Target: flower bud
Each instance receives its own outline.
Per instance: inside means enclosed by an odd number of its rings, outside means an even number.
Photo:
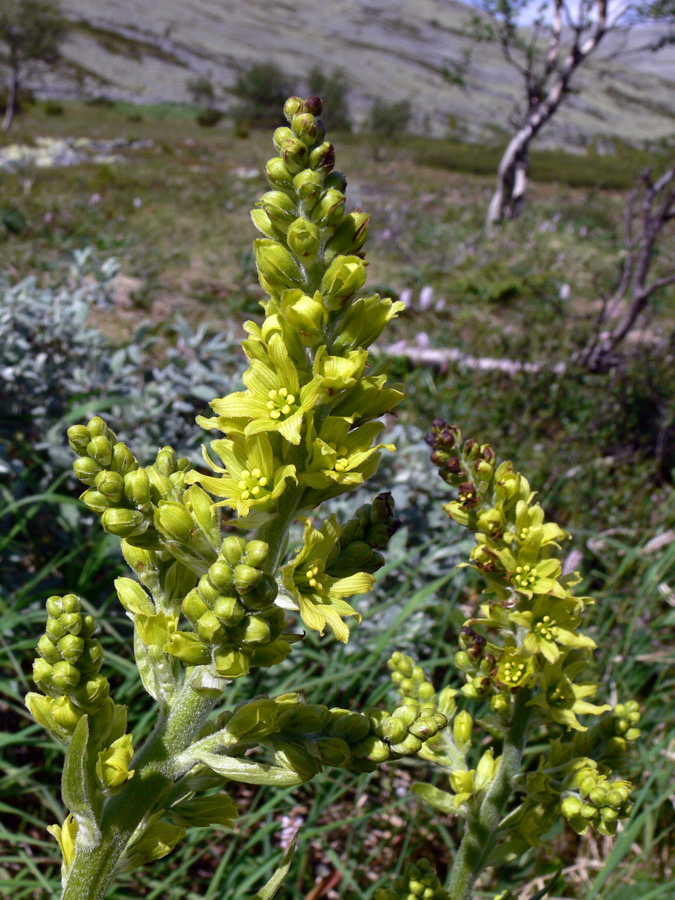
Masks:
[[[289,127],[283,126],[276,129],[273,134],[273,142],[276,149],[280,152],[282,147],[287,141],[296,139],[292,131]]]
[[[180,503],[168,501],[161,501],[154,513],[155,527],[168,538],[183,544],[188,544],[196,531],[195,523],[186,508]]]
[[[334,168],[335,160],[335,150],[333,145],[328,142],[324,142],[314,149],[309,155],[308,163],[310,168],[325,174],[329,173]]]
[[[303,104],[302,98],[294,96],[290,98],[286,101],[283,109],[284,115],[289,122],[291,122],[293,117],[301,108]]]
[[[269,555],[269,545],[264,541],[255,539],[246,543],[245,549],[244,560],[246,564],[255,568],[261,568]]]
[[[453,722],[453,740],[458,749],[462,752],[470,745],[473,731],[473,719],[467,711],[463,710],[458,713]]]
[[[297,138],[303,142],[309,148],[318,141],[322,141],[325,134],[325,128],[322,122],[310,113],[306,112],[295,116],[291,124],[292,130]]]
[[[110,500],[99,492],[93,489],[89,489],[80,496],[80,500],[93,512],[97,514],[101,514],[108,509],[109,509],[112,504]]]
[[[212,610],[207,610],[199,619],[196,627],[200,638],[207,644],[221,643],[227,636],[222,624]]]
[[[200,595],[197,589],[192,589],[185,597],[182,603],[182,610],[184,614],[192,624],[197,622],[203,614],[209,610],[209,608]]]
[[[112,460],[112,444],[108,438],[101,434],[92,438],[86,449],[87,455],[92,458],[102,466],[105,467],[109,466]]]
[[[338,225],[342,219],[346,200],[345,195],[341,192],[333,189],[325,190],[311,212],[312,221],[320,227],[330,227]]]
[[[293,287],[304,280],[298,265],[290,254],[282,245],[270,239],[259,239],[254,242],[257,267],[260,273],[275,290]]]
[[[47,621],[45,630],[48,637],[55,643],[67,633],[67,630],[60,620],[60,617],[58,618],[49,617]]]
[[[265,171],[270,185],[276,190],[288,192],[293,190],[294,180],[291,174],[287,168],[284,161],[281,157],[273,157],[267,162]]]
[[[150,483],[146,470],[139,468],[127,473],[124,477],[124,493],[128,501],[140,510],[149,510],[151,503]]]
[[[571,819],[580,814],[582,804],[578,797],[574,795],[569,795],[562,800],[561,805],[561,810],[565,819]]]
[[[187,666],[205,665],[211,662],[211,650],[200,636],[192,632],[173,632],[163,646],[164,651],[174,656]]]
[[[361,741],[366,738],[369,733],[370,727],[366,717],[348,710],[331,709],[331,723],[329,731],[330,735],[336,737],[340,737],[348,741],[350,744]]]
[[[304,205],[304,209],[311,210],[315,206],[319,199],[324,188],[324,180],[320,173],[312,170],[304,169],[293,178],[293,188]]]
[[[74,452],[82,456],[87,452],[87,448],[92,439],[92,435],[84,425],[75,425],[68,428],[67,433],[70,446]]]
[[[326,189],[330,188],[345,193],[348,184],[346,176],[341,171],[334,170],[325,175],[324,182],[324,186]]]
[[[246,613],[245,609],[236,596],[221,596],[214,602],[213,611],[218,618],[227,626],[235,626],[245,617]]]
[[[103,470],[96,476],[95,483],[96,489],[103,495],[112,502],[117,503],[121,500],[123,492],[124,484],[123,478],[120,474],[110,471]]]
[[[238,564],[234,570],[234,582],[237,589],[240,594],[245,594],[255,588],[261,581],[263,577],[263,573],[261,570],[245,564]]]
[[[154,605],[146,592],[140,584],[130,578],[124,577],[118,577],[114,583],[118,597],[124,609],[135,615],[153,615],[155,611]]]
[[[358,210],[344,216],[332,237],[325,244],[325,257],[328,262],[338,255],[354,255],[362,248],[367,237],[367,228],[370,216]]]
[[[136,510],[116,509],[108,509],[102,514],[101,523],[105,531],[123,538],[128,538],[137,536],[142,534],[147,530],[148,522],[144,513]]]
[[[161,472],[156,466],[147,466],[145,472],[149,481],[151,500],[156,504],[163,500],[170,500],[173,494],[173,485],[169,477]]]
[[[297,218],[289,227],[286,235],[289,248],[297,256],[303,259],[315,257],[318,253],[320,248],[320,234],[317,226],[302,218]]]
[[[123,477],[129,472],[138,468],[138,462],[136,458],[129,448],[122,442],[118,442],[114,444],[111,465],[111,469],[119,474]]]
[[[322,763],[330,766],[339,767],[346,767],[351,763],[352,755],[349,745],[342,739],[335,737],[320,737],[316,743],[316,748],[320,756]]]
[[[247,652],[233,647],[221,647],[215,649],[213,654],[214,664],[217,673],[223,677],[236,678],[248,674],[250,670],[250,659]]]
[[[288,170],[293,174],[296,174],[306,167],[308,156],[308,150],[307,146],[304,142],[294,137],[284,142],[280,149],[280,153]]]
[[[207,575],[212,584],[220,590],[225,590],[231,587],[234,582],[232,567],[220,557],[215,563],[210,566]]]
[[[51,715],[56,723],[67,732],[72,734],[79,720],[84,714],[84,710],[73,703],[70,698],[64,696],[51,701]]]
[[[328,319],[328,312],[321,301],[321,294],[317,291],[312,298],[299,289],[285,290],[281,295],[281,310],[284,317],[292,329],[297,332],[302,342],[307,346],[313,346],[323,340],[323,332]]]
[[[120,787],[134,776],[134,771],[128,768],[134,754],[132,735],[126,734],[116,740],[107,748],[99,752],[96,770],[99,780],[104,788],[115,789]]]
[[[57,645],[61,658],[67,662],[76,666],[84,650],[85,644],[83,639],[73,634],[67,634],[60,639]]]
[[[79,480],[85,484],[92,486],[94,485],[96,476],[103,471],[100,465],[92,458],[84,456],[76,460],[73,464],[73,469],[76,476]]]
[[[60,661],[53,666],[52,671],[52,681],[56,688],[68,694],[80,681],[81,675],[78,669],[70,663],[65,661]]]
[[[264,194],[260,199],[259,204],[273,224],[283,232],[285,233],[290,225],[297,217],[298,213],[297,206],[294,200],[285,193],[278,191],[271,191]]]
[[[42,659],[52,665],[61,660],[62,657],[57,645],[46,633],[40,637],[37,646],[37,650]]]
[[[87,640],[77,663],[78,667],[83,674],[88,675],[92,675],[98,673],[102,665],[104,656],[102,646],[98,640]]]
[[[338,309],[362,287],[366,279],[365,263],[357,256],[338,256],[331,264],[322,278],[320,289],[326,304],[330,309]]]
[[[259,616],[253,615],[244,619],[234,632],[238,641],[244,644],[266,644],[270,642],[271,638],[271,631],[269,623],[263,618]]]
[[[301,745],[287,741],[276,740],[273,742],[276,762],[280,765],[294,772],[305,780],[309,780],[321,771],[321,761],[312,755]]]
[[[92,438],[102,435],[110,439],[113,444],[116,438],[105,422],[100,416],[93,416],[87,424],[87,428]]]

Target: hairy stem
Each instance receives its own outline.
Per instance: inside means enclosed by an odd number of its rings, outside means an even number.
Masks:
[[[486,859],[494,846],[506,806],[511,795],[513,781],[520,772],[523,752],[525,746],[528,726],[532,713],[526,706],[531,693],[526,689],[521,689],[516,696],[511,721],[504,740],[500,765],[495,778],[476,815],[468,823],[448,879],[448,889],[451,900],[471,900],[474,885],[485,864]]]
[[[217,700],[202,696],[193,690],[188,682],[179,694],[169,715],[159,723],[132,762],[137,774],[120,793],[106,801],[103,810],[101,825],[102,838],[95,847],[77,844],[76,854],[63,891],[62,900],[103,900],[117,864],[135,830],[145,817],[160,809],[173,781],[171,774],[173,759],[190,746],[208,718]]]

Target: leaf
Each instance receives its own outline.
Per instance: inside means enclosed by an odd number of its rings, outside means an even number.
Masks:
[[[282,884],[288,873],[293,857],[297,840],[299,835],[299,831],[297,831],[284,855],[281,866],[277,869],[262,889],[250,898],[250,900],[271,900],[276,894]]]
[[[556,886],[556,884],[561,875],[563,869],[561,867],[549,880],[545,886],[532,896],[531,900],[541,900],[548,895],[551,889]]]
[[[411,791],[423,799],[432,806],[440,811],[450,815],[457,815],[457,810],[455,804],[455,799],[453,795],[427,783],[416,783],[411,786]]]
[[[74,731],[66,752],[62,780],[62,796],[65,804],[78,821],[79,827],[88,829],[93,840],[100,840],[99,820],[101,796],[96,787],[94,754],[90,760],[89,745],[89,716],[83,715],[79,720]]]
[[[201,763],[207,766],[213,771],[229,780],[246,783],[283,787],[299,785],[305,780],[295,772],[281,767],[258,763],[245,759],[223,756],[213,753],[202,751],[194,754],[190,754],[189,759],[193,766]]]

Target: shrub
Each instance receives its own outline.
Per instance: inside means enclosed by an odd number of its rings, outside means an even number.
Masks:
[[[240,74],[233,89],[233,94],[239,99],[239,105],[235,113],[235,119],[250,121],[257,127],[272,127],[283,124],[285,120],[280,112],[287,96],[293,92],[293,85],[277,64],[268,62],[253,65],[246,71]]]

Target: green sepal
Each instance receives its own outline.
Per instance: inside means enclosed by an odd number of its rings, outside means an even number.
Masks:
[[[457,809],[454,795],[440,789],[428,783],[416,783],[411,786],[411,791],[431,805],[434,808],[448,815],[457,815]]]
[[[62,794],[63,802],[77,819],[80,833],[84,830],[88,833],[84,840],[93,843],[101,839],[100,826],[100,816],[102,801],[102,796],[95,786],[95,770],[96,754],[90,752],[89,741],[89,717],[85,715],[79,719],[66,752],[62,777]]]

